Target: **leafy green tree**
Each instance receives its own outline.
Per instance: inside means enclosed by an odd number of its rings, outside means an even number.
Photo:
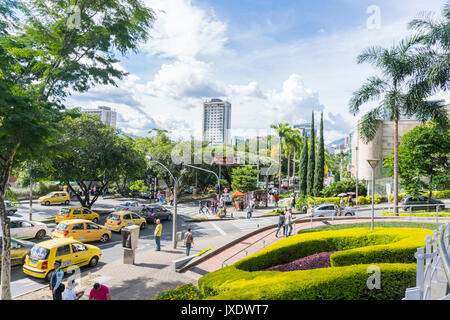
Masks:
[[[76,196],[83,207],[91,208],[104,189],[124,175],[131,180],[144,176],[147,164],[144,154],[138,151],[131,140],[120,136],[116,133],[115,129],[105,124],[95,115],[84,114],[76,118],[66,117],[63,125],[65,129],[53,147],[56,151],[55,156],[51,158],[51,165],[53,169],[46,177],[50,180],[64,182]],[[69,182],[74,180],[82,192],[81,196]],[[91,196],[90,189],[95,186],[97,192]]]
[[[448,185],[450,166],[448,155],[450,152],[450,130],[448,126],[443,128],[432,120],[431,122],[416,127],[402,137],[402,142],[399,149],[400,178],[407,192],[416,195],[423,191],[427,190],[430,198],[432,197],[432,191]],[[385,160],[385,165],[388,169],[387,176],[393,176],[392,167],[393,157],[391,156]]]
[[[232,182],[231,186],[233,191],[239,191],[245,193],[256,190],[258,188],[257,186],[258,170],[254,169],[250,166],[241,167],[233,168],[232,173]]]
[[[127,74],[116,67],[118,60],[114,58],[114,51],[124,55],[130,51],[136,51],[140,42],[148,40],[148,31],[153,21],[153,12],[144,6],[140,0],[116,0],[106,1],[88,0],[70,1],[48,0],[37,0],[17,1],[7,0],[0,3],[0,140],[0,216],[2,223],[2,269],[1,273],[2,299],[7,300],[11,299],[10,284],[10,243],[9,220],[6,216],[3,202],[10,174],[14,167],[20,166],[20,162],[33,159],[33,153],[39,153],[51,135],[59,116],[57,110],[63,108],[63,99],[72,91],[85,92],[94,84],[109,84],[116,85],[116,80],[123,78]],[[73,17],[66,12],[73,3],[78,5],[80,16],[80,24],[73,27],[67,23]]]
[[[308,153],[309,158],[308,159],[308,163],[307,184],[307,195],[313,195],[314,178],[315,170],[315,158],[316,154],[315,147],[316,141],[315,143],[314,122],[314,112],[312,112],[311,130],[310,149]]]
[[[299,189],[300,195],[307,195],[307,185],[308,163],[308,140],[306,136],[304,138],[304,143],[301,154],[300,158],[299,177]]]
[[[335,197],[341,193],[353,192],[356,188],[356,179],[352,178],[350,179],[337,181],[333,182],[330,186],[326,187],[320,192],[323,197]],[[364,180],[358,180],[358,185],[359,195],[367,195],[367,182]]]
[[[283,144],[285,143],[285,140],[288,136],[291,131],[291,129],[288,123],[280,123],[277,125],[271,125],[271,128],[275,130],[278,135],[280,139],[279,149],[279,172],[278,176],[279,180],[279,191],[281,188],[281,184],[282,164]]]
[[[421,92],[418,88],[412,90],[410,84],[415,75],[415,70],[422,67],[423,59],[417,54],[415,46],[418,42],[419,37],[412,37],[397,44],[388,49],[380,47],[370,47],[358,56],[358,63],[367,62],[381,70],[381,76],[369,77],[359,90],[355,91],[350,101],[350,112],[355,115],[359,112],[362,105],[370,101],[379,101],[378,106],[365,114],[359,124],[362,141],[367,142],[373,140],[383,118],[394,121],[394,214],[398,215],[398,177],[399,173],[398,152],[399,139],[398,122],[402,115],[418,115],[421,119],[430,118],[441,118],[442,114],[441,107],[441,102],[424,100],[425,92]]]
[[[314,185],[313,192],[315,196],[319,196],[321,191],[323,188],[323,183],[325,172],[325,152],[324,148],[323,125],[323,113],[321,113],[320,132],[319,143],[315,168]]]

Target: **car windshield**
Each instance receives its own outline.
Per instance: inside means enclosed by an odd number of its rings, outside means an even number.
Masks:
[[[43,260],[47,259],[49,252],[50,252],[49,249],[36,245],[34,245],[30,252],[30,256],[32,259]]]
[[[63,209],[60,209],[59,213],[64,215],[65,214],[69,214],[70,213],[70,209],[66,208],[61,208]]]
[[[56,228],[57,231],[66,231],[68,227],[68,225],[61,223],[59,223]]]
[[[115,221],[120,220],[120,216],[116,214],[110,214],[108,217],[109,220],[111,220]]]

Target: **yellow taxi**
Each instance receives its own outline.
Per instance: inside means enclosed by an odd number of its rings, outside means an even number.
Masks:
[[[146,220],[135,213],[127,211],[117,211],[110,213],[107,218],[104,226],[109,230],[117,232],[120,232],[122,228],[131,225],[136,225],[140,226],[140,229],[144,229],[146,226]]]
[[[46,195],[39,198],[38,200],[41,205],[62,204],[68,205],[70,202],[70,197],[68,193],[64,191],[55,191],[57,192],[52,192]]]
[[[25,262],[23,268],[23,272],[28,275],[33,277],[46,279],[49,282],[54,266],[55,260],[61,260],[61,266],[66,273],[69,267],[74,266],[79,267],[86,266],[95,267],[100,259],[102,254],[100,248],[92,245],[82,243],[73,239],[52,239],[35,244],[25,258]]]
[[[59,238],[72,238],[81,242],[86,242],[99,241],[103,243],[107,242],[111,237],[111,231],[107,230],[106,227],[99,225],[88,220],[74,219],[60,222],[52,233],[51,236],[52,239]]]
[[[94,212],[87,208],[83,207],[63,207],[65,208],[61,208],[55,218],[55,222],[58,223],[62,221],[69,220],[78,219],[89,220],[95,223],[99,222],[100,218],[99,214]]]

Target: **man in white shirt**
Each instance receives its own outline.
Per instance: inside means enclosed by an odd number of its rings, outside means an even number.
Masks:
[[[75,281],[74,280],[70,280],[65,289],[62,295],[63,300],[78,300],[84,295],[84,291],[83,291],[76,293],[74,289],[76,286],[77,285]]]
[[[284,224],[285,232],[285,236],[287,237],[291,235],[292,231],[292,209],[289,209],[285,216],[285,226]],[[288,231],[289,228],[289,233]]]

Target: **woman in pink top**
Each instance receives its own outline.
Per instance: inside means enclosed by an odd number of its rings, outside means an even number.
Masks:
[[[89,300],[111,300],[110,294],[109,293],[109,289],[105,286],[98,283],[95,283],[93,287],[93,289],[91,289],[89,297]]]

